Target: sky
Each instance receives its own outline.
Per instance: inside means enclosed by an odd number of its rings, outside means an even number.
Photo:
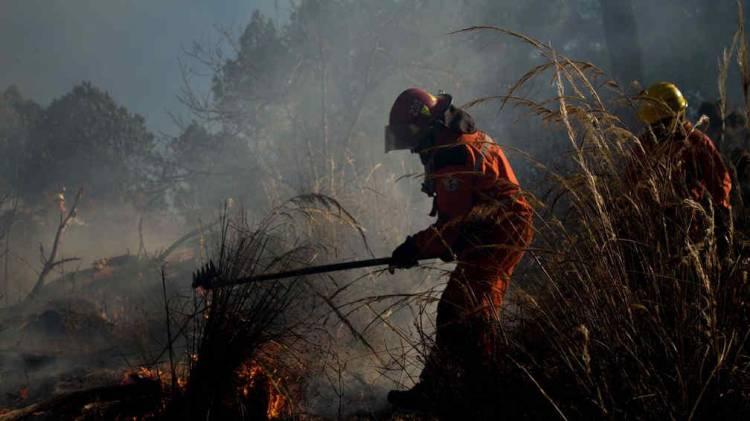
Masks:
[[[12,84],[17,85],[25,96],[44,104],[64,94],[80,81],[89,81],[108,92],[122,105],[146,118],[148,127],[156,131],[174,132],[176,128],[169,117],[169,112],[185,116],[185,110],[176,98],[181,86],[179,60],[186,58],[183,51],[195,42],[216,41],[219,37],[217,28],[227,28],[239,34],[256,8],[272,18],[283,13],[284,0],[0,0],[0,91]]]

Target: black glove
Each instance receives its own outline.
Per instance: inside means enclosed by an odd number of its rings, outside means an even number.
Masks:
[[[418,252],[414,237],[408,236],[404,243],[403,243],[394,250],[392,254],[390,268],[392,269],[396,268],[403,269],[414,267],[418,264],[418,260],[417,256]]]

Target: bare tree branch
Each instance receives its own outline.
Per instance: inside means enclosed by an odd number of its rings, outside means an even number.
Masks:
[[[32,290],[27,297],[27,300],[33,299],[38,293],[44,285],[44,282],[48,274],[57,266],[68,261],[77,260],[77,258],[69,259],[64,259],[56,261],[58,251],[64,231],[76,215],[79,202],[84,189],[79,189],[71,207],[67,214],[61,211],[60,216],[60,222],[58,226],[49,256],[43,258],[44,260],[42,269]],[[42,247],[42,253],[44,253]]]

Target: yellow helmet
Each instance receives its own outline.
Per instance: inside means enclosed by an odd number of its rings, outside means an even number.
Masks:
[[[668,118],[673,118],[686,110],[688,104],[681,92],[675,84],[667,82],[660,82],[650,86],[640,94],[640,106],[638,110],[638,118],[646,124],[653,124],[661,120]]]

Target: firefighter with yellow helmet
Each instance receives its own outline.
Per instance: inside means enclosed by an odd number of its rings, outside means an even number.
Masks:
[[[648,128],[640,138],[643,149],[635,158],[642,161],[662,157],[670,161],[671,175],[675,189],[685,197],[701,203],[707,197],[712,201],[715,213],[717,244],[721,255],[726,256],[730,245],[731,207],[730,203],[731,179],[729,172],[712,140],[704,133],[694,126],[685,118],[688,102],[675,84],[667,82],[661,82],[650,85],[639,97],[638,117]],[[637,184],[641,176],[631,170],[631,176]]]

